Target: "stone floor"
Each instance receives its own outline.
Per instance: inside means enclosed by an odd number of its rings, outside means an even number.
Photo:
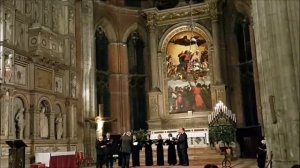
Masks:
[[[256,161],[255,159],[239,159],[231,162],[231,168],[257,168]],[[142,164],[141,168],[149,168],[153,167],[160,168],[187,168],[187,166],[143,166]],[[189,168],[203,168],[204,166],[202,162],[198,161],[193,161],[192,163],[191,161]],[[217,165],[218,165],[219,168],[223,168],[222,167],[221,163],[213,163]],[[90,167],[85,167],[88,168],[94,168],[97,166],[88,166]],[[114,166],[114,168],[117,168],[117,166]]]

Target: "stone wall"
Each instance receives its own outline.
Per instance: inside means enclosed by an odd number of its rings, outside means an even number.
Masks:
[[[76,60],[75,17],[75,1],[71,0],[67,1],[55,0],[51,1],[47,0],[2,0],[0,8],[0,66],[1,112],[1,126],[0,128],[1,150],[0,154],[1,160],[7,159],[8,151],[8,147],[5,143],[6,140],[23,139],[28,145],[26,152],[28,158],[34,155],[35,152],[65,150],[77,150],[77,114],[81,106],[79,103],[80,89],[78,68],[81,66]]]

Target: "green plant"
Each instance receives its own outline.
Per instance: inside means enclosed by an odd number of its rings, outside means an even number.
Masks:
[[[231,143],[235,141],[235,137],[236,129],[233,125],[217,125],[215,126],[210,126],[209,129],[209,136],[211,141],[214,142],[219,143],[217,142],[221,141],[223,142],[225,146],[229,147]]]
[[[142,129],[138,130],[134,130],[133,133],[135,135],[136,135],[137,140],[140,141],[145,141],[147,137],[147,131],[146,131]]]

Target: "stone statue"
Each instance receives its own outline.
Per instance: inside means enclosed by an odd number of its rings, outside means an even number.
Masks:
[[[7,12],[3,15],[6,15],[4,16],[5,26],[5,38],[6,36],[5,40],[9,43],[12,43],[12,39],[13,31],[12,33],[13,27],[13,22],[12,18],[11,13]]]
[[[46,107],[43,106],[41,109],[40,116],[40,134],[41,138],[48,138],[49,134],[48,123],[48,118],[45,113],[46,111]]]
[[[74,75],[71,82],[71,95],[74,99],[76,96],[76,94],[77,90],[76,92],[77,86],[77,79],[76,75]]]
[[[6,60],[5,61],[5,72],[4,76],[5,82],[9,82],[10,81],[12,77],[12,73],[13,59],[13,54],[9,54]]]
[[[61,139],[62,138],[63,130],[63,120],[61,114],[59,114],[56,119],[55,121],[56,125],[56,137],[57,139]]]
[[[18,132],[19,132],[19,137],[17,138],[22,139],[23,139],[23,134],[25,125],[24,112],[24,108],[20,108],[22,109],[19,109],[15,117],[16,124]]]

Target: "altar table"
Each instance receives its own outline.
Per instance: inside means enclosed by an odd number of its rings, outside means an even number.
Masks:
[[[36,162],[40,162],[45,163],[47,167],[54,168],[76,168],[76,160],[75,151],[71,151],[67,152],[60,152],[42,153],[37,153],[35,154],[36,158]]]

